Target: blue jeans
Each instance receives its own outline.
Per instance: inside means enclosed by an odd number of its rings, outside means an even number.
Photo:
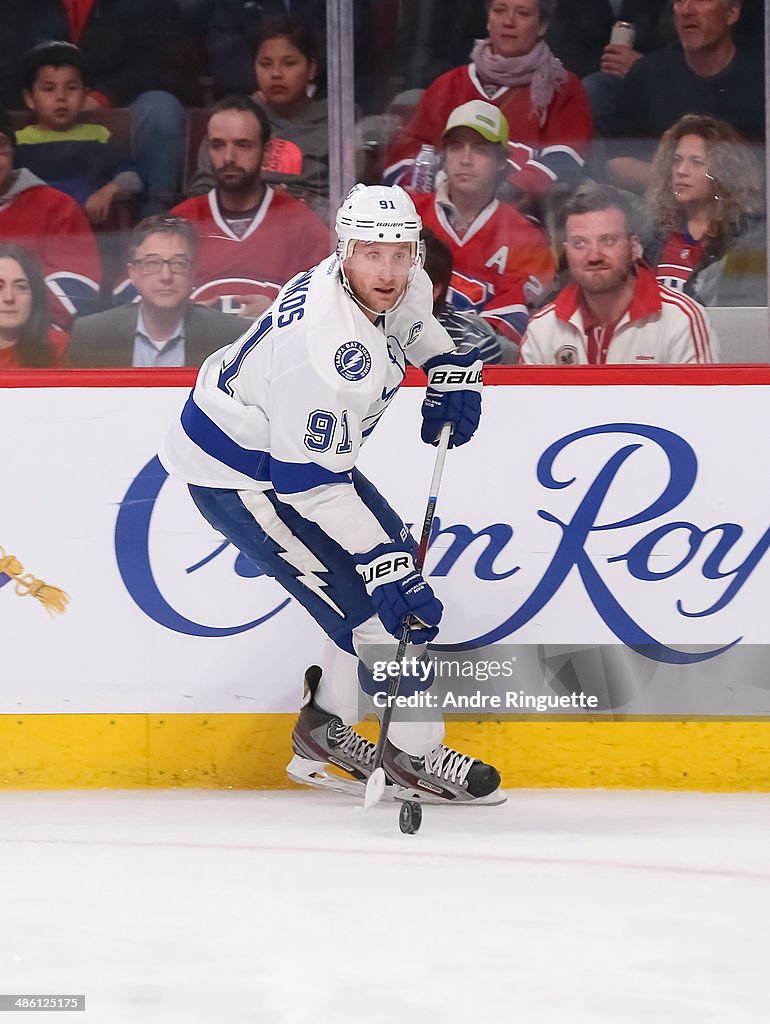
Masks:
[[[177,202],[183,161],[185,113],[180,101],[170,93],[162,90],[154,90],[140,94],[130,106],[134,119],[136,134],[136,158],[145,188],[145,196],[141,211],[143,217],[164,211]]]

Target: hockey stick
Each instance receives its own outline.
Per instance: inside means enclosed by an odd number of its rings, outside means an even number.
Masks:
[[[408,616],[403,625],[396,654],[397,672],[391,680],[388,691],[388,700],[382,717],[379,736],[374,758],[374,768],[366,784],[364,800],[364,809],[369,809],[380,801],[385,791],[386,779],[383,763],[384,753],[392,717],[394,700],[400,688],[404,657],[409,639],[411,625]],[[445,423],[441,430],[420,541],[415,559],[415,568],[420,573],[424,564],[437,503],[439,489],[452,428],[452,423]]]

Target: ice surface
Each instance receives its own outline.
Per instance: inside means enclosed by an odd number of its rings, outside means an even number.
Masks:
[[[769,1013],[770,795],[514,790],[504,808],[425,807],[422,831],[406,837],[397,830],[397,805],[384,802],[366,814],[349,799],[321,792],[0,792],[0,993],[86,993],[86,1014],[36,1013],[33,1020],[98,1024],[242,1024],[537,1024],[765,1022]]]

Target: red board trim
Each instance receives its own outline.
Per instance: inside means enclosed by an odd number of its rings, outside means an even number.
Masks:
[[[531,386],[721,386],[770,385],[770,365],[764,364],[660,366],[628,366],[534,367],[530,366],[484,367],[484,381],[487,386],[527,385]],[[0,372],[0,388],[103,388],[192,387],[197,371],[192,368],[148,369],[8,370]],[[426,377],[422,371],[409,367],[405,382],[406,386],[424,386]]]

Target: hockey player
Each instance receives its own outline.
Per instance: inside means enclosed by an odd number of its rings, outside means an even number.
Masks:
[[[387,689],[371,672],[375,652],[396,652],[394,639],[409,616],[412,644],[423,645],[435,637],[444,608],[413,563],[414,543],[402,521],[355,465],[360,446],[377,425],[403,379],[407,359],[427,370],[429,384],[423,407],[422,439],[434,444],[445,421],[453,423],[452,445],[465,444],[477,429],[481,406],[481,362],[477,350],[459,351],[431,313],[431,283],[422,268],[421,223],[410,197],[399,187],[355,185],[336,216],[337,250],[317,267],[290,280],[267,311],[238,342],[208,357],[178,421],[159,454],[166,469],[188,481],[194,502],[208,522],[289,591],[308,610],[330,638],[323,670],[315,665],[305,674],[306,695],[293,735],[294,756],[288,774],[299,781],[362,793],[371,771],[375,747],[350,726],[359,718],[360,689],[370,697]],[[440,800],[502,802],[499,773],[491,766],[443,746],[443,722],[393,720],[384,759],[385,772],[400,792]],[[401,693],[414,693],[431,685],[429,679],[406,678]],[[326,773],[330,763],[347,771],[347,781]]]

